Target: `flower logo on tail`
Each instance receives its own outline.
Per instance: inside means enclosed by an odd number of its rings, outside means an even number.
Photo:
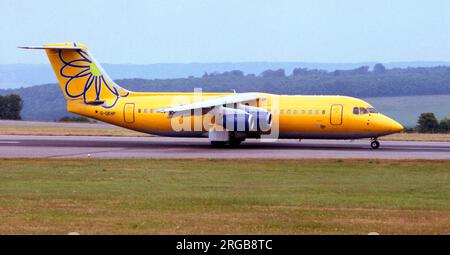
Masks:
[[[69,56],[64,56],[63,50],[59,50],[59,57],[63,64],[60,70],[60,75],[68,80],[65,83],[65,92],[68,97],[73,98],[78,98],[83,97],[84,102],[86,103],[94,101],[104,101],[101,107],[108,108],[113,108],[115,105],[120,98],[129,96],[129,91],[126,90],[115,84],[103,75],[98,66],[94,63],[86,52],[82,50],[70,51],[64,51],[71,55]]]

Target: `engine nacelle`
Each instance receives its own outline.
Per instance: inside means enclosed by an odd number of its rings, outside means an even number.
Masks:
[[[221,110],[220,114],[216,114],[216,124],[221,125],[229,131],[240,132],[246,132],[255,130],[255,120],[253,116],[247,112],[243,111],[243,110],[231,108],[223,107]]]
[[[244,105],[239,108],[239,109],[244,111],[252,115],[255,120],[256,128],[254,131],[258,131],[267,132],[271,129],[272,125],[272,114],[268,111],[257,107]]]

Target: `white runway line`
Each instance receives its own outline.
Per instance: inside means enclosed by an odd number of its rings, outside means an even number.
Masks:
[[[18,141],[0,141],[0,144],[17,144],[21,142]]]

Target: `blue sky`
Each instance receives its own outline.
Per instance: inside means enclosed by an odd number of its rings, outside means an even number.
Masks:
[[[162,63],[270,61],[334,62],[391,61],[450,61],[450,0],[419,1],[411,0],[378,0],[370,1],[356,0],[334,1],[330,0],[290,1],[285,0],[263,1],[242,0],[210,1],[189,0],[133,1],[112,1],[80,0],[72,1],[50,0],[34,1],[12,0],[0,0],[0,64],[13,63],[47,63],[43,52],[29,52],[16,49],[16,45],[36,45],[51,42],[81,42],[87,45],[99,61],[106,63],[130,63],[139,64]]]

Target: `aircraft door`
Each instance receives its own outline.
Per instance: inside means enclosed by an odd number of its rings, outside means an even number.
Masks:
[[[330,124],[333,125],[342,125],[343,113],[343,105],[337,104],[331,106],[330,117]]]
[[[124,106],[124,122],[127,123],[134,123],[135,120],[134,117],[135,104],[133,103],[126,103]]]

